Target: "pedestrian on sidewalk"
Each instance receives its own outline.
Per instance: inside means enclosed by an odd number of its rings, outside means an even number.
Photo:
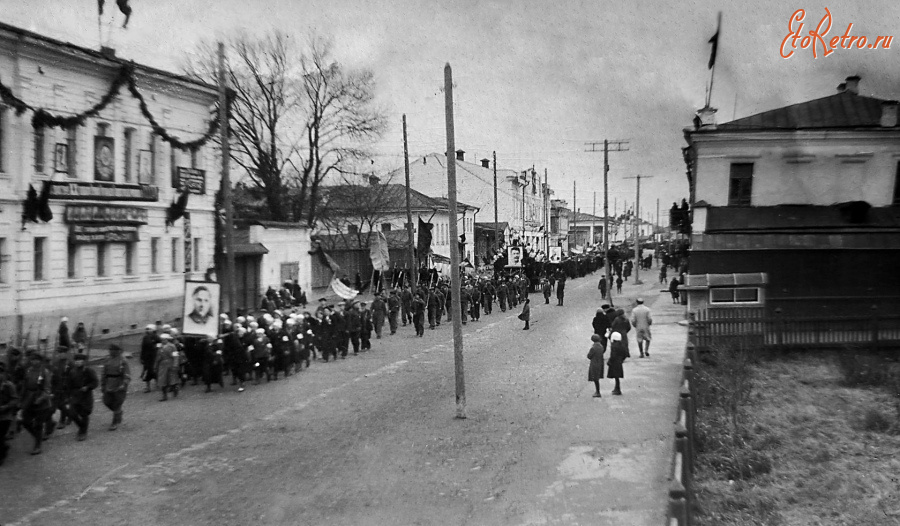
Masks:
[[[607,293],[607,281],[605,276],[602,276],[599,281],[598,285],[598,289],[601,291],[601,299],[606,299]]]
[[[526,298],[523,307],[522,311],[518,317],[521,320],[525,322],[525,326],[524,326],[523,330],[529,330],[530,326],[530,298]]]
[[[607,377],[615,380],[614,390],[612,392],[613,395],[621,395],[620,379],[624,377],[623,363],[627,357],[627,348],[623,341],[623,336],[617,332],[612,332],[610,336],[610,347],[611,351],[607,366]]]
[[[641,357],[649,357],[649,348],[651,337],[650,327],[652,324],[651,310],[645,305],[643,298],[637,298],[637,306],[632,309],[631,323],[636,330],[636,337]]]
[[[112,343],[109,348],[109,357],[103,365],[103,375],[101,381],[101,391],[103,395],[103,404],[113,412],[113,419],[108,430],[113,431],[122,423],[123,415],[123,407],[127,394],[127,390],[131,377],[129,364],[122,356],[122,348]]]
[[[601,336],[595,333],[591,337],[592,345],[587,355],[590,362],[588,377],[588,381],[593,382],[595,386],[595,392],[593,397],[600,398],[601,396],[599,382],[603,377],[604,371],[603,357],[605,349],[601,341]]]
[[[677,276],[672,278],[669,285],[669,291],[672,297],[672,303],[676,305],[679,301],[679,292],[678,288],[681,284]]]
[[[598,309],[592,322],[593,333],[599,336],[600,340],[599,339],[605,350],[607,342],[607,338],[606,335],[611,326],[611,321],[607,313],[610,308],[609,304],[603,304],[600,309]]]
[[[616,283],[617,293],[621,294],[622,290],[623,281],[622,276],[623,275],[619,274],[616,279]]]
[[[617,332],[620,334],[625,351],[625,356],[626,358],[630,357],[630,353],[628,349],[628,339],[627,334],[631,329],[631,324],[625,316],[625,313],[623,309],[619,309],[615,310],[616,316],[611,323],[610,331]]]

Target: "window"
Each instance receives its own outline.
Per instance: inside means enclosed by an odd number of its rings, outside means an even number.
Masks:
[[[170,156],[171,178],[171,184],[172,188],[178,188],[178,175],[177,168],[179,161],[178,149],[173,146],[170,149]]]
[[[760,303],[760,290],[756,287],[717,287],[710,289],[710,303],[720,304],[727,303]]]
[[[72,243],[67,243],[67,278],[71,279],[75,279],[79,277],[80,257],[80,252],[79,245]]]
[[[201,238],[193,238],[193,271],[200,271],[200,256],[201,252],[200,248]]]
[[[77,167],[76,163],[77,157],[77,126],[73,125],[67,129],[67,145],[68,157],[67,161],[68,171],[68,176],[73,178],[77,177]]]
[[[390,232],[392,227],[393,226],[389,223],[383,223],[381,228],[382,232]]]
[[[124,178],[125,182],[132,182],[133,174],[133,139],[135,130],[132,128],[126,128],[124,136],[124,143],[123,145],[124,149],[123,153],[125,165],[124,166]]]
[[[46,237],[34,237],[34,275],[33,277],[34,281],[42,281],[46,280],[45,269],[45,261],[46,255],[45,251],[46,247]]]
[[[190,151],[190,155],[191,169],[195,169],[199,168],[199,148],[195,148]]]
[[[97,277],[103,277],[107,276],[108,269],[107,268],[107,252],[108,252],[106,243],[97,243]]]
[[[150,258],[151,274],[155,274],[159,273],[158,261],[159,259],[159,238],[151,238],[150,243]]]
[[[174,237],[171,241],[171,272],[175,273],[178,272],[178,255],[179,239]]]
[[[34,167],[35,173],[43,173],[45,169],[45,129],[42,125],[38,127],[34,128]]]
[[[11,258],[7,251],[7,243],[6,238],[0,238],[0,283],[7,283],[8,281],[7,267]]]
[[[156,149],[157,137],[155,133],[151,133],[150,135],[148,148],[150,152],[150,181],[141,181],[149,184],[156,184]]]
[[[898,162],[897,169],[895,177],[895,183],[894,187],[893,194],[892,204],[896,206],[900,204],[900,162]]]
[[[125,274],[130,276],[135,274],[134,269],[135,251],[136,243],[130,242],[132,243],[125,243]]]
[[[753,163],[731,163],[729,185],[728,206],[747,206],[751,204],[751,196],[753,169]]]
[[[348,234],[358,234],[359,230],[359,229],[357,225],[350,224],[352,225],[348,225]]]

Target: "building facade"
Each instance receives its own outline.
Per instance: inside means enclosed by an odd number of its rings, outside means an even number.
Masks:
[[[756,307],[798,316],[832,315],[842,313],[896,312],[900,307],[900,274],[895,269],[900,257],[900,129],[897,125],[897,102],[859,95],[859,77],[849,77],[836,94],[717,125],[709,107],[699,112],[693,128],[684,130],[688,145],[685,150],[691,196],[692,230],[688,283],[691,311],[709,307]]]
[[[58,41],[0,23],[0,79],[8,90],[0,103],[0,339],[54,335],[61,316],[69,316],[71,328],[80,320],[89,331],[114,333],[154,321],[180,318],[185,280],[203,280],[213,266],[215,220],[214,197],[219,187],[219,169],[214,150],[205,140],[213,131],[216,88],[162,71],[117,59],[111,50],[99,52]],[[174,139],[174,144],[197,140],[192,149],[179,149],[163,138]],[[174,204],[184,192],[189,195],[182,211]],[[158,126],[155,130],[146,115],[153,116]],[[167,217],[182,216],[169,225]],[[145,102],[143,111],[136,92]]]

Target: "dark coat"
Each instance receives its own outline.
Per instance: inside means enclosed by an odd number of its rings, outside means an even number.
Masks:
[[[593,342],[593,343],[587,355],[587,357],[590,361],[588,376],[588,381],[594,382],[593,381],[602,379],[604,376],[604,365],[603,360],[605,349],[603,345],[599,342]]]
[[[610,357],[608,361],[608,365],[607,378],[624,378],[623,363],[627,355],[627,348],[624,343],[624,341],[619,341],[617,342],[612,342],[610,347],[611,349]]]
[[[522,311],[518,317],[521,320],[526,322],[530,321],[530,303],[526,302],[523,307]]]
[[[601,312],[601,313],[595,315],[592,322],[593,332],[601,337],[601,341],[605,340],[606,330],[610,328],[611,324],[609,319],[605,313]]]
[[[74,408],[78,408],[79,412],[83,414],[91,414],[94,402],[94,395],[93,391],[99,387],[99,379],[96,372],[92,368],[85,366],[79,368],[73,366],[67,371],[66,388],[66,398],[68,405]]]

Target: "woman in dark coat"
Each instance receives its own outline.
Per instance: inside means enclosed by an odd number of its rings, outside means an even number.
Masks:
[[[523,330],[529,330],[530,326],[530,298],[526,298],[522,311],[518,317],[521,320],[525,322],[525,327],[524,325]]]
[[[628,333],[631,329],[631,323],[625,316],[625,311],[622,309],[616,309],[616,316],[611,323],[611,332],[619,332],[625,351],[625,358],[630,357],[630,353],[628,349]]]
[[[597,310],[594,318],[592,322],[593,333],[599,335],[601,344],[605,347],[607,342],[606,334],[611,325],[611,323],[606,311],[609,306],[605,304]]]
[[[615,387],[611,394],[616,395],[621,395],[620,382],[620,378],[624,378],[623,363],[627,356],[627,349],[624,344],[622,335],[617,332],[613,332],[610,337],[610,343],[611,353],[608,361],[607,378],[615,379]]]
[[[603,357],[605,350],[598,334],[594,334],[590,337],[593,343],[586,357],[590,360],[588,380],[594,383],[595,387],[595,392],[593,397],[601,397],[599,382],[603,377],[604,370]]]

